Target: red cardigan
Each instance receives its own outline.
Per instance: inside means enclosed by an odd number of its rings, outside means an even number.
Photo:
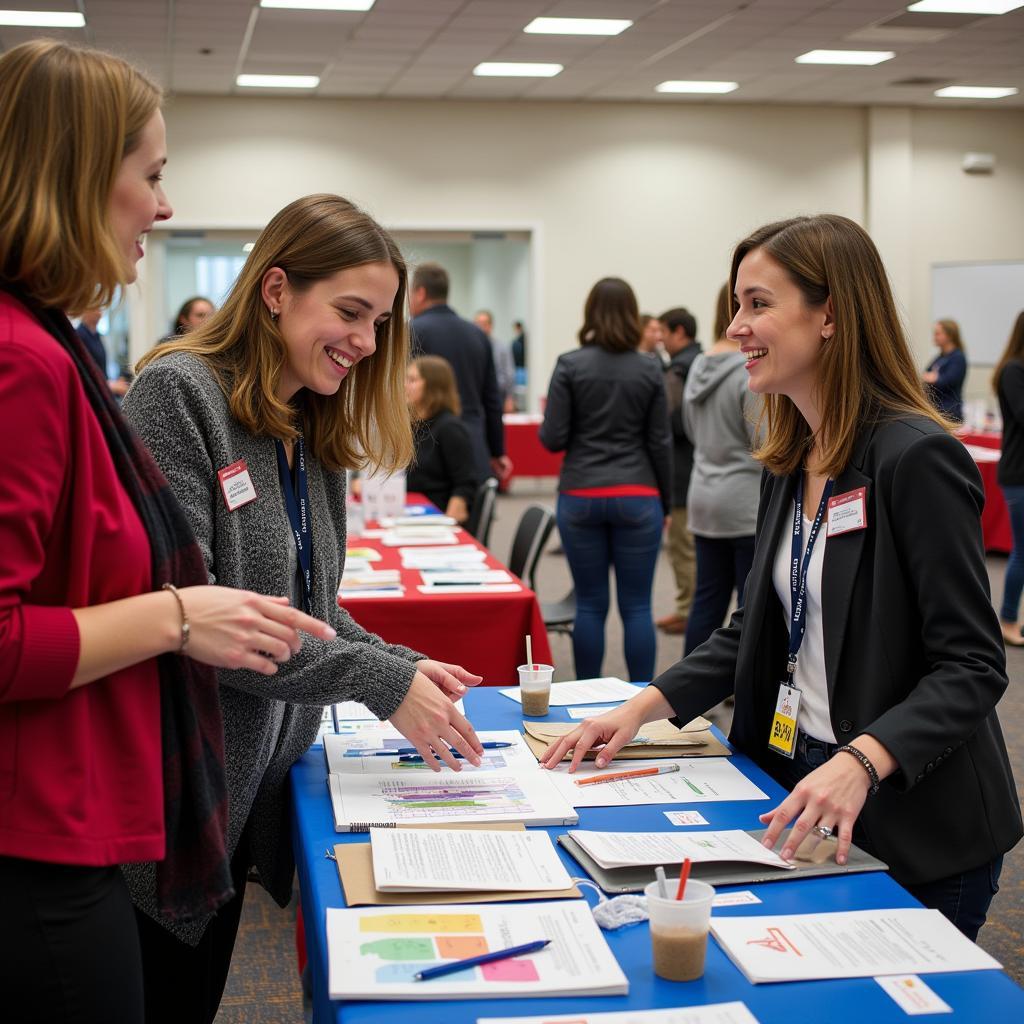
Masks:
[[[144,527],[121,484],[77,372],[68,354],[13,298],[0,291],[0,855],[92,866],[161,859],[164,854],[163,798],[157,661],[150,660],[70,691],[79,656],[79,633],[71,609],[98,604],[151,590],[150,549]]]

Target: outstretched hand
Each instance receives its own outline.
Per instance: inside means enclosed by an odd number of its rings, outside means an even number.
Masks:
[[[459,665],[441,662],[429,659],[424,659],[416,663],[417,669],[454,701],[465,695],[467,687],[478,686],[482,681],[482,676],[476,675]]]

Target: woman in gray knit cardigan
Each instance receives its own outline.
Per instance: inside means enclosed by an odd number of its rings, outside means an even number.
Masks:
[[[294,604],[337,628],[336,640],[308,640],[272,678],[248,671],[220,671],[230,805],[229,844],[237,896],[214,917],[190,925],[159,917],[153,899],[151,866],[126,870],[138,912],[146,985],[147,1021],[213,1021],[226,978],[248,871],[255,865],[262,883],[283,907],[291,896],[293,865],[288,814],[287,772],[315,738],[323,705],[355,698],[395,726],[437,768],[439,758],[458,771],[452,747],[476,765],[483,750],[471,726],[452,702],[481,677],[368,634],[335,601],[346,548],[345,468],[367,466],[394,469],[408,465],[413,447],[402,385],[409,351],[405,317],[406,267],[394,240],[371,218],[337,195],[311,195],[278,212],[259,237],[226,303],[195,331],[148,353],[122,408],[165,472],[194,529],[212,581],[264,593],[291,592]]]

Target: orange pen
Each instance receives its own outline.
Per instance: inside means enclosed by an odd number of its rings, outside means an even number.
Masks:
[[[617,781],[621,780],[666,774],[679,771],[680,767],[677,763],[672,765],[660,766],[621,772],[618,772],[595,776],[581,780],[575,780],[575,784],[579,786]]]

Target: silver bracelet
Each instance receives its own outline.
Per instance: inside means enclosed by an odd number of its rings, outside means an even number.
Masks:
[[[168,591],[172,593],[178,604],[181,617],[181,641],[177,653],[184,654],[190,638],[190,625],[183,600],[177,588],[169,582],[162,583],[162,590]]]
[[[878,793],[880,786],[880,780],[876,769],[868,757],[859,749],[851,745],[844,745],[837,748],[836,753],[845,752],[851,754],[862,766],[868,774],[870,782],[869,795],[874,795]]]

